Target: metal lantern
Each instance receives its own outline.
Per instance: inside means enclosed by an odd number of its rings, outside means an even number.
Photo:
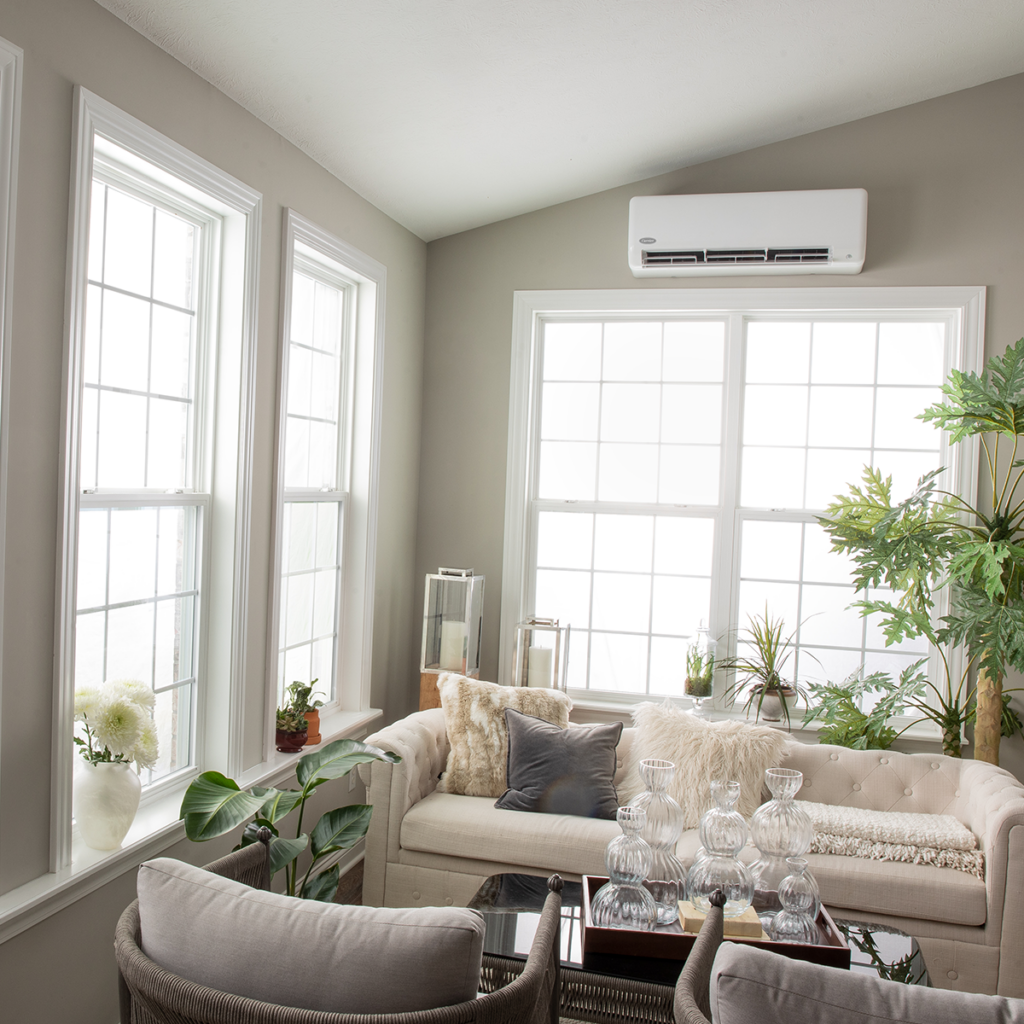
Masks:
[[[531,617],[517,625],[517,633],[513,685],[567,690],[567,673],[570,626],[560,626],[558,619]]]
[[[440,567],[437,573],[426,576],[421,662],[420,710],[441,706],[436,680],[442,672],[455,672],[475,678],[479,678],[483,604],[485,576],[474,575],[474,569]]]

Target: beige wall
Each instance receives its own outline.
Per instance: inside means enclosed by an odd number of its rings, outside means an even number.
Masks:
[[[252,519],[251,606],[247,673],[254,685],[246,712],[246,758],[258,760],[261,734],[271,519],[282,210],[291,207],[387,266],[387,302],[372,701],[392,718],[403,713],[416,685],[408,676],[418,627],[413,572],[418,463],[426,248],[422,241],[378,211],[261,122],[90,0],[0,0],[0,35],[25,50],[12,343],[3,657],[0,750],[0,891],[6,891],[47,871],[51,716],[64,306],[73,88],[80,83],[263,194]],[[117,1016],[111,943],[113,922],[132,896],[134,871],[0,947],[0,1017],[111,1024]],[[208,860],[210,849],[185,850],[192,860]]]
[[[419,576],[442,565],[471,565],[487,576],[483,648],[483,678],[496,677],[503,536],[512,303],[513,291],[522,289],[936,285],[988,285],[987,352],[998,352],[1024,334],[1024,187],[1024,75],[629,185],[437,241],[428,245],[427,322],[420,502],[416,565]],[[868,256],[862,275],[636,280],[626,265],[628,200],[632,195],[831,188],[864,187],[869,193]],[[1024,744],[1018,739],[1008,743],[1004,764],[1024,771]]]

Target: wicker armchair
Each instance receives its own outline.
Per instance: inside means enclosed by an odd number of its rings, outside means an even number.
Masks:
[[[710,1024],[711,1014],[709,999],[709,985],[714,959],[723,938],[723,908],[727,899],[721,890],[716,890],[709,899],[712,905],[686,961],[675,990],[674,1015],[676,1024]]]
[[[326,1012],[280,1006],[219,991],[189,981],[157,966],[140,948],[140,919],[137,899],[123,913],[116,928],[115,953],[119,970],[120,1024],[558,1024],[559,963],[558,955],[562,880],[556,874],[548,880],[549,892],[525,968],[514,980],[499,958],[484,957],[480,987],[488,994],[460,1004],[417,1012],[366,1015]],[[269,889],[269,847],[258,842],[206,866],[207,870],[257,888]]]

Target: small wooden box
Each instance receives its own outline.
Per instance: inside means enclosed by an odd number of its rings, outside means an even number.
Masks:
[[[583,876],[583,888],[582,941],[584,953],[597,953],[685,961],[696,939],[696,934],[684,932],[678,922],[649,931],[596,927],[593,922],[591,907],[593,896],[609,879],[597,876]],[[749,943],[753,946],[796,959],[849,970],[851,961],[851,950],[826,909],[822,908],[817,922],[825,940],[819,945],[810,945],[730,936],[729,941]]]

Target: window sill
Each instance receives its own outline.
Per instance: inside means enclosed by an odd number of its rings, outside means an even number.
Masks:
[[[637,700],[616,700],[612,698],[573,698],[573,716],[582,711],[588,720],[595,719],[603,721],[622,720],[629,725],[632,710]],[[931,744],[941,750],[941,732],[933,722],[926,721],[913,724],[902,733],[896,744],[903,740],[912,741],[916,744]],[[824,724],[817,721],[806,725],[800,724],[801,715],[794,715],[791,731],[794,737],[803,741],[813,743]],[[708,721],[747,721],[754,724],[743,711],[716,708],[711,710]],[[787,730],[785,722],[775,723],[762,721],[756,724]],[[672,701],[681,710],[689,710],[688,701]]]
[[[184,838],[184,828],[178,817],[184,787],[176,787],[156,796],[142,805],[122,846],[116,851],[99,851],[88,849],[75,833],[71,866],[59,872],[45,874],[0,896],[0,944],[61,910],[125,872],[156,856]],[[383,716],[378,708],[358,712],[337,712],[322,723],[323,745],[334,740],[365,735],[370,725]],[[242,788],[258,785],[273,785],[282,781],[293,771],[298,757],[275,752],[271,758],[247,771],[237,780]]]

